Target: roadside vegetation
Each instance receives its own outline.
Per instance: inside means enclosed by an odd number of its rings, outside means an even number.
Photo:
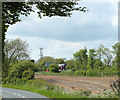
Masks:
[[[90,49],[89,48],[89,52],[87,52],[87,48],[81,49],[77,52],[73,54],[74,58],[74,59],[69,60],[65,60],[65,58],[56,58],[56,59],[52,57],[44,57],[39,59],[38,62],[35,62],[29,58],[29,51],[28,44],[24,41],[20,39],[16,39],[14,40],[6,41],[5,50],[5,58],[6,60],[4,66],[6,66],[4,70],[7,72],[3,71],[2,79],[3,87],[15,88],[20,89],[32,91],[46,96],[52,98],[80,98],[99,97],[97,98],[105,97],[105,98],[109,97],[113,98],[117,96],[119,94],[115,94],[114,91],[106,91],[102,94],[91,94],[91,91],[71,91],[61,87],[55,86],[48,82],[42,80],[36,79],[34,79],[35,71],[37,75],[38,74],[59,75],[78,76],[95,76],[99,77],[104,76],[117,76],[118,72],[118,67],[117,69],[118,63],[117,49],[120,45],[120,44],[116,43],[113,47],[113,51],[111,51],[107,48],[106,48],[102,45],[101,44],[98,50]],[[58,64],[64,64],[62,63],[66,63],[66,70],[60,72]],[[45,66],[46,62],[52,62],[49,66]],[[112,84],[114,90],[115,89],[113,85]],[[45,71],[48,70],[48,72]]]
[[[91,91],[83,90],[85,91],[81,90],[83,91],[74,91],[70,90],[57,86],[55,86],[48,82],[44,80],[37,79],[33,79],[31,80],[30,80],[25,83],[23,82],[24,83],[15,84],[11,83],[13,84],[3,84],[3,87],[13,88],[18,89],[30,91],[41,94],[42,95],[46,96],[50,98],[57,98],[54,100],[58,100],[60,98],[117,98],[117,95],[112,91],[110,91],[104,90],[104,92],[100,94],[101,93],[96,93],[92,94]]]

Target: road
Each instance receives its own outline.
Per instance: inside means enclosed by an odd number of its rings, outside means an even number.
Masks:
[[[15,89],[7,88],[0,87],[0,97],[2,94],[2,98],[5,98],[2,100],[12,100],[16,98],[16,100],[19,99],[17,100],[33,100],[33,98],[36,100],[40,100],[41,97],[41,100],[44,98],[46,100],[50,100],[50,99],[46,97],[36,93],[30,92],[28,91]],[[20,98],[21,98],[22,99],[20,99]]]

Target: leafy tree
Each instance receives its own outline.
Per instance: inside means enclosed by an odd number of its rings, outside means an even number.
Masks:
[[[10,40],[7,40],[5,42],[5,46],[4,50],[5,54],[5,60],[9,62],[10,63],[6,63],[8,64],[15,61],[23,60],[29,58],[29,52],[28,48],[29,44],[25,41],[22,40],[18,38],[18,39],[8,41]]]
[[[71,71],[74,72],[77,70],[75,68],[71,68]]]
[[[112,46],[114,50],[114,54],[116,55],[115,58],[116,66],[118,69],[118,77],[120,77],[120,40],[119,42]],[[120,95],[120,78],[116,79],[118,80],[112,81],[110,84],[111,89],[112,87],[113,92],[115,92],[119,97]]]
[[[45,65],[45,62],[54,62],[54,58],[49,56],[45,56],[38,60],[39,63],[44,62],[42,65]]]
[[[54,64],[50,64],[48,68],[50,72],[58,72],[59,70],[59,66],[58,65],[53,63]]]
[[[97,59],[101,60],[103,56],[104,47],[101,43],[98,50],[97,51],[97,55],[96,53],[97,57],[96,55]]]
[[[83,49],[81,49],[77,52],[72,55],[75,57],[76,61],[75,63],[76,69],[86,69],[88,60],[87,49],[85,48]]]
[[[29,52],[28,48],[29,44],[25,41],[22,40],[18,38],[19,39],[11,40],[6,40],[5,43],[4,51],[5,53],[5,61],[4,66],[6,67],[3,67],[3,70],[4,73],[6,73],[5,77],[7,74],[6,72],[4,72],[5,71],[7,70],[4,70],[4,68],[7,68],[8,69],[10,65],[11,64],[16,62],[20,60],[24,60],[29,58]],[[4,74],[3,75],[4,77]]]
[[[38,60],[39,66],[39,68],[38,69],[42,71],[44,68],[46,62],[54,62],[54,58],[49,56],[46,56],[42,57],[42,58]]]
[[[42,71],[46,71],[47,67],[45,66],[43,66],[42,69]]]
[[[96,54],[95,56],[95,50],[93,49],[89,49],[89,55],[87,68],[88,66],[93,69],[94,68],[95,58]]]
[[[53,61],[57,64],[61,64],[65,63],[64,60],[66,59],[62,58],[64,59],[60,58],[58,58]]]
[[[105,65],[110,66],[111,65],[112,55],[110,50],[108,49],[110,48],[106,48],[105,47],[103,55],[104,54],[106,57],[105,56],[104,61]]]
[[[74,65],[75,61],[76,60],[71,59],[73,60],[69,60],[65,61],[66,65],[66,68],[69,69],[75,68],[75,63]]]
[[[118,62],[117,64],[118,58],[119,57],[118,54],[120,52],[118,52],[120,45],[119,41],[117,44],[116,42],[116,44],[112,46],[113,50],[112,52],[114,55],[115,56],[113,61],[113,65],[116,66],[117,66]]]
[[[103,65],[104,65],[102,61],[100,59],[96,59],[94,64],[94,68],[100,70],[98,69],[103,69]]]

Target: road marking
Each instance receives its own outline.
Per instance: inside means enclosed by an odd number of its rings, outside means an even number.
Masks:
[[[13,93],[11,94],[15,94],[17,93]]]
[[[25,97],[21,95],[16,93],[11,93],[17,95],[23,98],[25,98]]]
[[[19,96],[23,98],[25,98],[25,97],[19,94],[16,94]]]

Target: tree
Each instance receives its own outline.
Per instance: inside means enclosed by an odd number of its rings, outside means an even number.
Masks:
[[[96,59],[94,64],[94,68],[99,69],[103,69],[103,63],[100,59]]]
[[[101,60],[103,56],[104,47],[101,43],[98,50],[97,51],[97,55],[96,53],[97,57],[96,55],[97,59]]]
[[[5,53],[5,61],[4,66],[6,67],[3,67],[3,72],[7,70],[4,70],[4,68],[7,68],[8,69],[10,65],[11,64],[15,62],[20,60],[24,60],[29,58],[29,52],[28,48],[29,44],[25,41],[22,40],[18,38],[19,39],[11,40],[6,40],[5,43],[4,51]]]
[[[58,72],[59,70],[59,66],[58,65],[53,63],[54,64],[50,64],[48,68],[50,72]]]
[[[112,52],[114,56],[115,56],[113,61],[112,62],[114,66],[117,66],[118,62],[117,64],[118,58],[119,57],[118,54],[119,53],[118,50],[120,46],[120,43],[119,42],[117,43],[116,44],[112,46],[113,50]]]
[[[118,79],[114,81],[113,80],[110,84],[111,89],[112,87],[113,92],[115,92],[119,97],[120,95],[120,77],[119,79],[120,75],[120,40],[119,42],[112,46],[114,50],[114,52],[112,52],[116,55],[115,58],[116,66],[118,69]]]
[[[54,58],[50,56],[45,56],[41,58],[38,60],[39,63],[43,61],[48,62],[53,62],[54,60]]]
[[[105,56],[104,61],[105,65],[110,66],[111,64],[112,56],[111,52],[109,48],[104,48],[104,52],[103,53]]]
[[[88,48],[83,48],[85,49],[81,49],[77,52],[72,55],[75,57],[76,61],[75,63],[76,69],[86,69],[88,60],[87,49]]]
[[[25,59],[29,58],[29,52],[28,48],[29,44],[25,41],[24,41],[19,38],[18,39],[12,40],[6,40],[5,42],[5,46],[4,50],[5,54],[5,59],[8,63],[6,64],[9,64],[13,62],[21,60],[25,60]]]
[[[87,67],[89,67],[93,69],[94,68],[95,58],[96,54],[95,56],[95,50],[93,49],[89,49],[89,54],[88,63]]]
[[[44,67],[46,62],[54,62],[54,58],[49,56],[46,56],[42,57],[42,58],[38,60],[39,66],[39,68],[38,69],[42,71],[44,68],[42,67]]]
[[[75,64],[74,66],[75,61],[76,60],[73,59],[65,61],[66,65],[66,68],[69,69],[75,68]]]
[[[61,64],[65,63],[64,60],[66,59],[62,58],[58,58],[53,61],[57,64]]]

